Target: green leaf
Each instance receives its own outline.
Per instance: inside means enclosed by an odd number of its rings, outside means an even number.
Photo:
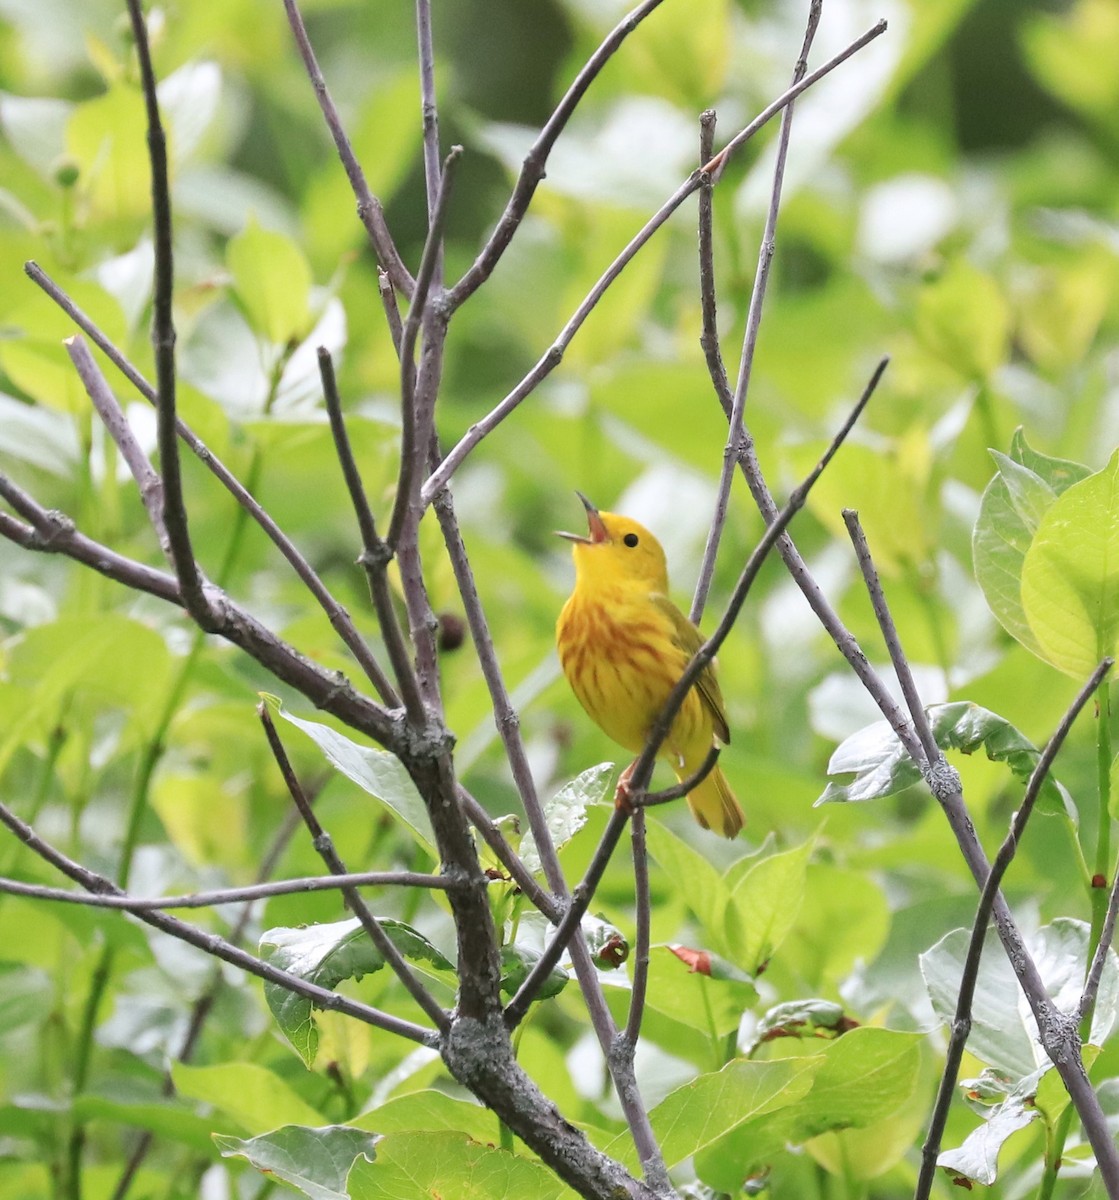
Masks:
[[[647,843],[649,852],[670,880],[688,881],[683,899],[703,925],[712,942],[724,948],[730,909],[735,903],[729,886],[709,860],[692,848],[657,819],[649,818],[647,822]]]
[[[679,946],[653,946],[650,958],[647,1004],[658,1012],[706,1035],[714,1042],[737,1030],[743,1015],[758,999],[754,983],[747,978],[720,978],[717,966],[709,973],[695,968],[693,957],[696,953],[717,962],[707,951],[689,951]]]
[[[763,969],[794,925],[804,896],[808,860],[814,845],[814,838],[787,852],[770,855],[755,864],[739,882],[733,893],[734,903],[726,908],[727,939],[732,948],[729,957],[750,975],[757,975]]]
[[[212,1117],[203,1117],[185,1109],[180,1101],[168,1101],[144,1103],[125,1102],[98,1095],[84,1094],[75,1098],[72,1110],[75,1120],[82,1122],[97,1120],[112,1122],[118,1125],[146,1130],[160,1137],[189,1147],[192,1151],[206,1155],[210,1148],[213,1124]]]
[[[433,857],[438,859],[430,823],[422,798],[399,759],[385,751],[357,744],[344,735],[325,725],[295,717],[287,712],[278,698],[262,693],[262,698],[284,719],[304,732],[316,743],[333,766],[398,816]]]
[[[826,1132],[870,1126],[891,1116],[911,1096],[919,1074],[922,1035],[862,1026],[822,1046],[821,1051],[808,1058],[777,1059],[773,1062],[819,1062],[811,1077],[811,1088],[789,1105],[775,1109],[736,1130],[697,1158],[697,1171],[705,1181],[722,1190],[732,1190],[750,1167],[765,1163],[788,1145],[797,1145]]]
[[[833,1038],[850,1031],[855,1024],[847,1017],[841,1005],[824,999],[813,998],[785,1002],[769,1009],[759,1021],[755,1029],[751,1043],[746,1049],[746,1054],[751,1055],[763,1044],[776,1038],[792,1037],[799,1038]]]
[[[523,944],[507,944],[501,948],[501,990],[511,997],[522,984],[541,956],[541,952],[537,948]],[[558,964],[552,968],[537,994],[536,999],[541,1000],[551,998],[559,994],[568,983],[568,973]]]
[[[384,967],[384,960],[356,918],[344,921],[291,928],[274,928],[261,935],[260,948],[265,962],[331,991],[345,979],[359,979]],[[264,986],[266,1000],[283,1033],[309,1067],[313,1062],[318,1045],[318,1035],[313,1018],[314,1002],[277,984],[266,982]],[[378,918],[381,927],[396,947],[406,958],[426,964],[438,972],[453,973],[453,965],[425,938],[409,925],[391,918]]]
[[[176,1091],[180,1096],[208,1103],[225,1116],[250,1132],[272,1130],[287,1124],[318,1126],[323,1123],[323,1116],[300,1096],[278,1075],[262,1066],[245,1062],[232,1062],[211,1066],[194,1066],[173,1062],[171,1069]]]
[[[1055,501],[1070,485],[1090,475],[1089,468],[1066,460],[1048,457],[1030,448],[1020,427],[1013,436],[1009,456],[992,452],[999,470],[984,491],[972,539],[973,560],[976,578],[993,613],[1007,631],[1040,658],[1041,651],[1023,609],[1021,588],[1024,559],[1042,518]]]
[[[396,1097],[355,1119],[352,1124],[357,1128],[383,1134],[412,1131],[451,1132],[463,1134],[482,1144],[491,1140],[498,1134],[499,1122],[494,1113],[479,1103],[456,1098],[435,1089],[425,1089]]]
[[[856,777],[848,784],[829,783],[816,805],[835,802],[859,802],[891,796],[921,781],[922,775],[887,722],[881,721],[858,731],[838,746],[828,765],[829,775],[853,773]],[[937,745],[945,750],[957,750],[969,755],[982,748],[992,761],[1005,762],[1020,781],[1027,782],[1041,754],[1036,747],[1005,719],[969,701],[930,706],[927,713]],[[1039,794],[1039,811],[1075,815],[1071,800],[1064,788],[1048,775]]]
[[[276,1178],[300,1191],[313,1200],[349,1200],[345,1182],[356,1160],[373,1161],[376,1156],[374,1135],[346,1126],[312,1127],[288,1125],[248,1141],[216,1134],[213,1139],[224,1157],[242,1157],[267,1176]]]
[[[355,1162],[346,1185],[350,1200],[429,1200],[439,1197],[456,1200],[514,1200],[521,1197],[537,1200],[556,1200],[567,1191],[562,1182],[543,1164],[474,1141],[459,1132],[400,1132],[386,1135],[377,1145],[377,1158],[372,1163],[360,1158]]]
[[[989,1186],[997,1179],[997,1160],[1004,1143],[1015,1133],[1024,1128],[1041,1115],[1029,1103],[1035,1081],[1031,1081],[1024,1092],[1020,1089],[1003,1101],[983,1113],[983,1123],[970,1133],[959,1148],[941,1151],[936,1163],[956,1177],[961,1177]]]
[[[1037,1041],[1036,1025],[1028,1014],[1014,973],[993,929],[986,933],[974,1000],[968,1048],[980,1060],[1008,1074],[1015,1084],[1049,1062]],[[1060,917],[1026,940],[1053,1003],[1066,1012],[1076,1011],[1088,960],[1089,928],[1086,923]],[[921,969],[935,1012],[946,1024],[953,1020],[971,931],[957,928],[920,956]],[[1112,950],[1105,965],[1090,1036],[1092,1043],[1101,1045],[1119,1018],[1119,961]]]
[[[956,258],[942,275],[920,293],[917,303],[917,335],[927,348],[965,378],[982,382],[1005,360],[1010,332],[1010,310],[996,281],[961,258]]]
[[[1043,658],[1056,668],[1081,681],[1090,675],[1103,657],[1115,654],[1119,640],[1119,451],[1103,470],[1073,485],[1049,508],[1026,554],[1022,572],[1022,606]]]
[[[549,831],[557,850],[567,843],[586,823],[586,807],[603,801],[612,780],[615,764],[605,761],[588,769],[562,787],[544,806]],[[522,840],[519,852],[527,868],[535,874],[542,868],[533,837],[530,831]]]
[[[650,1119],[661,1144],[666,1164],[672,1166],[714,1144],[731,1132],[765,1114],[792,1104],[807,1094],[824,1063],[823,1056],[816,1056],[762,1062],[736,1059],[716,1073],[702,1075],[674,1091],[650,1112]],[[609,1152],[618,1152],[618,1143],[613,1143]]]
[[[310,268],[299,246],[287,236],[261,227],[252,217],[245,230],[232,239],[227,246],[226,259],[237,297],[254,332],[275,345],[282,346],[300,340],[308,331],[311,323],[310,294],[312,279]]]

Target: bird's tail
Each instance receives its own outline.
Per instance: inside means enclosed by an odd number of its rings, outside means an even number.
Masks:
[[[687,796],[687,802],[697,822],[705,829],[711,829],[727,838],[735,838],[744,826],[744,813],[720,767],[716,765],[702,781]],[[688,770],[677,778],[687,778]]]

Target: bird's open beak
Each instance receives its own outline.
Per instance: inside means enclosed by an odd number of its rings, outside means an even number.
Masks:
[[[581,493],[576,491],[577,495],[583,504],[587,514],[589,536],[585,536],[563,531],[556,531],[557,535],[574,542],[590,545],[601,543],[607,539],[607,532],[596,507]]]

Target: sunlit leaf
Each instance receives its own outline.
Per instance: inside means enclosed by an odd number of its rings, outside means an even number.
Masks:
[[[282,346],[299,339],[307,330],[310,319],[309,297],[312,282],[310,268],[300,248],[292,239],[280,233],[264,229],[253,219],[244,231],[229,242],[226,255],[236,294],[254,331],[275,345]]]
[[[1022,571],[1022,606],[1043,657],[1058,669],[1080,680],[1087,678],[1104,656],[1114,656],[1119,645],[1119,484],[1119,452],[1103,470],[1073,485],[1048,509],[1025,556]]]
[[[286,1124],[319,1126],[324,1123],[323,1116],[278,1075],[258,1064],[247,1062],[228,1062],[209,1066],[194,1066],[177,1062],[171,1067],[176,1091],[182,1097],[197,1100],[211,1105],[227,1118],[246,1130],[264,1132]]]
[[[1040,656],[1040,648],[1023,609],[1021,588],[1024,559],[1044,514],[1059,495],[1073,483],[1089,475],[1089,469],[1075,463],[1042,455],[1029,446],[1021,429],[1015,431],[1008,456],[994,454],[999,471],[985,489],[973,534],[972,551],[976,578],[994,615],[1017,640]]]

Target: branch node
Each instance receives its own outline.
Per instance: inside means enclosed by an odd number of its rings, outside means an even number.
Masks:
[[[941,755],[924,770],[925,780],[936,800],[942,803],[946,800],[961,793],[962,785],[958,771]]]

